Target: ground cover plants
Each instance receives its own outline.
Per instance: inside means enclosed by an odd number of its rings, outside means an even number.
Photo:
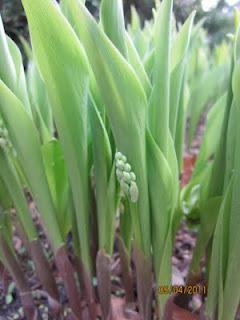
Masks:
[[[240,264],[238,251],[240,152],[238,125],[239,113],[239,14],[235,13],[235,35],[229,35],[225,42],[213,49],[208,46],[201,22],[194,24],[194,11],[182,25],[177,25],[172,13],[173,0],[156,1],[152,19],[142,28],[137,12],[132,8],[132,23],[125,26],[122,1],[102,0],[98,22],[87,10],[83,0],[63,0],[59,3],[51,0],[22,0],[31,38],[31,47],[25,40],[21,39],[29,64],[24,68],[20,51],[16,45],[5,33],[3,25],[0,21],[0,260],[15,281],[26,319],[39,319],[39,311],[34,302],[34,293],[25,276],[13,240],[15,231],[21,229],[26,249],[33,262],[33,268],[48,299],[52,316],[61,320],[66,314],[61,304],[59,288],[50,260],[44,251],[37,226],[29,206],[29,198],[37,209],[38,220],[53,254],[53,260],[70,308],[67,316],[71,319],[117,319],[112,300],[112,260],[115,253],[119,254],[124,295],[123,310],[128,310],[134,319],[174,319],[174,306],[184,309],[187,287],[172,287],[172,254],[176,233],[183,220],[197,230],[197,242],[186,283],[189,287],[195,285],[201,288],[202,281],[208,284],[208,296],[204,290],[199,290],[202,299],[201,318],[206,319],[233,320],[237,312],[240,296],[238,268]],[[184,155],[187,148],[191,149],[200,119],[206,116],[205,132],[190,181],[182,187],[181,178],[184,169]],[[201,315],[185,308],[183,319],[195,319]],[[157,288],[166,288],[164,294]]]

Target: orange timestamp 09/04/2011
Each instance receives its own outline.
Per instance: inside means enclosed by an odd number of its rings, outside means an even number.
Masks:
[[[194,294],[206,295],[207,293],[207,286],[198,284],[199,285],[160,285],[157,289],[157,293],[162,295],[163,294],[181,294],[196,295]]]

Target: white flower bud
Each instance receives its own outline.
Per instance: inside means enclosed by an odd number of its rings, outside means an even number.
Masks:
[[[118,180],[121,180],[123,177],[123,171],[119,169],[118,170],[117,168],[116,173]]]
[[[8,131],[5,127],[3,130],[3,133],[4,137],[8,137]]]
[[[131,181],[136,181],[136,176],[134,172],[130,172]]]
[[[131,178],[129,173],[127,172],[123,172],[123,178],[125,182],[130,183],[131,182]]]
[[[139,193],[139,191],[136,183],[135,182],[131,182],[130,189],[129,188],[130,197],[132,202],[135,203],[138,201]]]
[[[0,146],[6,146],[7,142],[5,138],[1,137],[0,138]]]
[[[127,163],[126,163],[124,167],[124,171],[129,172],[131,171],[131,165]]]
[[[120,214],[123,214],[125,210],[124,205],[121,201],[119,208]]]
[[[124,163],[128,162],[127,161],[127,160],[126,156],[122,155],[122,158],[121,158]]]
[[[116,165],[117,169],[124,170],[124,162],[121,160],[117,160]]]
[[[122,180],[120,183],[121,188],[124,193],[127,194],[129,193],[129,185]]]
[[[117,152],[115,155],[115,159],[118,160],[122,160],[122,153],[121,152]]]

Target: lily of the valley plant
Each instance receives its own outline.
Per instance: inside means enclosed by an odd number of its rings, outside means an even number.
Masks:
[[[16,282],[27,319],[35,319],[37,312],[29,286],[21,269],[21,265],[13,245],[13,230],[20,226],[38,278],[54,305],[53,313],[62,314],[58,288],[48,260],[41,245],[26,195],[30,194],[37,209],[40,222],[52,249],[56,266],[65,288],[72,314],[75,319],[85,319],[82,300],[86,301],[89,320],[97,319],[97,302],[101,305],[102,319],[114,319],[111,296],[111,260],[115,249],[119,251],[126,305],[136,302],[135,285],[137,297],[137,309],[141,320],[153,319],[154,313],[163,318],[169,296],[157,294],[153,284],[171,286],[171,259],[175,233],[185,213],[188,220],[197,206],[199,225],[198,241],[189,276],[190,282],[198,271],[200,258],[208,251],[209,298],[206,310],[212,319],[234,319],[240,296],[236,280],[238,233],[234,231],[238,225],[239,152],[237,135],[239,73],[238,58],[239,52],[237,35],[232,62],[222,57],[220,51],[231,52],[230,44],[222,45],[214,55],[207,47],[199,47],[199,38],[205,36],[199,24],[193,27],[194,11],[182,26],[175,26],[172,12],[173,0],[158,2],[153,13],[154,18],[141,29],[136,11],[132,10],[132,24],[125,28],[122,0],[101,0],[99,23],[87,10],[83,0],[61,0],[59,5],[55,0],[21,0],[27,17],[31,40],[31,47],[22,39],[29,65],[24,69],[20,52],[15,44],[5,33],[0,22],[0,246],[0,259]],[[208,116],[206,134],[192,178],[184,190],[180,190],[186,124],[188,119],[187,145],[191,146],[201,114],[216,101]],[[71,246],[73,258],[69,258],[69,232],[72,236]],[[234,300],[229,301],[231,285],[235,288]],[[218,131],[222,125],[221,136]]]

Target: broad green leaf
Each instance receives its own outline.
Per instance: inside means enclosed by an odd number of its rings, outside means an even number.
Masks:
[[[199,154],[194,169],[192,176],[192,180],[202,170],[206,167],[206,163],[210,161],[212,157],[214,157],[216,151],[219,143],[220,138],[219,134],[219,130],[222,126],[227,100],[227,95],[225,94],[219,98],[215,104],[208,113],[207,118],[206,126],[203,139],[201,143]]]
[[[151,81],[152,83],[153,73],[154,60],[155,54],[155,49],[152,49],[146,56],[143,61],[144,65],[144,67],[147,73],[149,78]]]
[[[147,182],[145,148],[145,137],[146,117],[147,103],[146,96],[142,87],[133,70],[119,52],[112,44],[96,23],[87,10],[78,0],[69,0],[69,8],[74,19],[75,30],[84,46],[86,51],[98,85],[100,90],[116,143],[117,149],[125,155],[132,168],[136,175],[138,188],[140,193],[137,208],[139,212],[137,218],[140,220],[141,232],[145,237],[136,240],[148,256],[150,252],[150,230]]]
[[[20,35],[19,38],[19,39],[21,42],[24,52],[26,55],[28,59],[28,60],[32,60],[33,58],[32,48],[31,47],[29,43],[24,37]]]
[[[157,282],[160,286],[160,282],[165,285],[171,285],[171,269],[172,235],[172,227],[173,217],[177,204],[178,179],[176,184],[167,161],[160,149],[155,142],[149,131],[147,138],[147,153],[148,167],[149,191],[152,220],[152,234],[153,256],[154,269]],[[163,312],[163,308],[167,300],[167,297],[158,297],[160,310],[161,314]]]
[[[235,102],[233,100],[229,115],[228,130],[227,134],[226,149],[226,165],[224,179],[224,190],[225,190],[229,182],[233,172],[235,155],[237,138],[236,132],[238,124],[237,110],[237,106]]]
[[[178,164],[179,173],[183,172],[182,171],[183,157],[184,148],[185,134],[185,129],[187,117],[186,112],[187,106],[187,102],[189,97],[188,93],[189,93],[188,87],[186,83],[186,74],[185,72],[184,78],[180,92],[179,103],[177,118],[178,120],[176,124],[176,132],[174,142],[175,140],[175,150],[177,158]]]
[[[184,187],[181,193],[181,200],[183,203],[184,207],[187,212],[188,217],[191,217],[194,212],[199,211],[199,205],[205,201],[208,196],[208,183],[210,179],[212,170],[214,156],[217,150],[220,141],[219,130],[222,126],[226,103],[227,98],[226,94],[220,98],[210,111],[207,117],[206,127],[205,130],[198,157],[190,180],[187,186]],[[200,189],[200,196],[197,202],[193,204],[191,201],[192,197],[191,192],[198,186]]]
[[[180,121],[178,114],[180,105],[181,94],[181,90],[183,90],[183,84],[186,65],[186,61],[189,45],[192,28],[193,22],[195,16],[195,12],[193,12],[186,21],[183,26],[176,38],[173,44],[172,52],[171,73],[171,77],[170,81],[171,85],[170,100],[170,108],[169,125],[173,139],[175,140],[176,129],[177,125],[177,121]]]
[[[101,9],[100,13],[101,19],[100,21],[103,26],[104,31],[109,38],[116,47],[122,54],[125,57],[129,56],[128,55],[125,34],[125,30],[124,17],[122,0],[114,0],[116,1],[108,0],[102,0],[101,5]]]
[[[14,147],[16,149],[21,168],[26,177],[37,205],[42,217],[45,226],[48,231],[49,237],[55,251],[63,244],[59,230],[55,215],[55,211],[45,173],[38,134],[32,120],[20,101],[6,86],[1,80],[0,83],[0,112],[3,118],[5,125],[9,132],[10,137]]]
[[[28,113],[31,115],[31,109],[28,94],[23,63],[21,53],[19,49],[15,43],[9,38],[7,38],[9,49],[13,59],[16,71],[16,80],[15,89],[10,87],[9,87],[13,92],[22,102]]]
[[[0,176],[0,210],[8,210],[12,208],[13,206],[13,202],[9,193],[4,182]]]
[[[115,197],[115,193],[111,199],[108,194],[109,180],[111,179],[112,163],[112,153],[109,139],[106,130],[102,121],[101,116],[95,105],[93,99],[90,108],[90,116],[91,130],[93,138],[92,144],[93,150],[93,165],[94,179],[96,186],[96,196],[97,206],[98,222],[99,244],[100,249],[105,249],[107,254],[111,254],[113,239],[113,235],[114,231],[113,227],[115,218],[116,208],[114,208],[114,204],[116,204]],[[108,235],[111,234],[110,242]]]
[[[193,21],[195,17],[196,12],[194,11],[188,18],[184,24],[174,40],[172,50],[171,71],[173,71],[176,67],[183,59],[187,53],[190,41],[193,25]]]
[[[221,128],[220,138],[214,159],[212,173],[209,186],[209,198],[217,196],[222,195],[224,191],[225,177],[223,173],[225,172],[227,164],[227,153],[226,155],[227,147],[227,141],[228,131],[229,117],[231,112],[232,104],[232,93],[231,86],[229,86],[227,99],[224,113],[224,117],[223,122]]]
[[[170,54],[171,38],[171,26],[172,4],[173,6],[172,0],[164,0],[158,9],[154,35],[155,49],[154,57],[153,78],[153,88],[150,102],[149,117],[149,127],[156,142],[165,156],[167,155],[168,147],[166,136],[168,135],[169,121],[170,86],[170,68],[171,58]],[[161,120],[161,126],[159,124]]]
[[[62,149],[60,144],[58,140],[52,140],[42,145],[42,150],[45,168],[46,173],[51,193],[56,210],[56,216],[61,232],[63,239],[66,239],[67,235],[71,228],[71,220],[70,222],[71,214],[69,211],[70,205],[70,194],[69,183],[64,160]]]
[[[220,209],[219,215],[216,226],[213,239],[212,253],[210,263],[209,279],[208,296],[206,310],[207,314],[213,319],[218,307],[222,308],[223,301],[221,301],[223,294],[224,279],[225,275],[224,269],[224,264],[227,265],[228,256],[228,227],[231,209],[231,205],[233,186],[233,179],[231,179],[222,203]],[[221,311],[219,314],[219,319],[221,319]],[[227,248],[227,250],[224,250],[224,247]]]
[[[200,220],[201,218],[200,229],[198,235],[196,246],[194,250],[194,252],[191,264],[191,272],[196,273],[199,271],[200,265],[200,261],[204,254],[207,246],[214,232],[216,224],[218,218],[219,210],[221,205],[222,197],[215,197],[210,199],[201,207],[201,211]]]
[[[240,146],[239,139],[236,139],[236,147],[234,165],[233,183],[233,187],[231,209],[231,215],[229,225],[229,245],[228,250],[229,254],[224,291],[224,299],[223,314],[222,319],[230,320],[234,318],[236,314],[238,307],[240,299],[240,288],[237,284],[239,283],[240,279],[238,271],[237,272],[240,261],[239,254],[238,255],[239,249],[238,247],[240,238],[239,237],[240,217],[239,213],[240,207],[239,188],[240,184]],[[236,85],[239,83],[240,65],[238,62],[234,69],[233,80],[233,93],[235,101],[236,101],[237,111],[236,115],[239,120],[240,117],[240,106],[239,87]],[[236,137],[239,137],[240,131],[240,127],[237,125]]]
[[[43,121],[44,127],[48,130],[50,137],[53,133],[53,123],[52,112],[48,97],[46,88],[44,83],[40,75],[36,65],[33,61],[30,61],[28,65],[27,75],[28,85],[29,94],[32,106],[33,112],[35,111],[35,117],[37,121],[40,128],[41,128],[41,121]]]
[[[80,247],[81,257],[88,272],[91,270],[90,253],[89,228],[89,182],[88,159],[87,105],[89,81],[89,76],[87,60],[84,51],[73,30],[61,12],[58,4],[54,3],[50,0],[44,0],[39,3],[28,0],[24,0],[23,3],[28,19],[34,54],[36,58],[38,66],[46,86],[49,99],[58,131],[70,181],[76,215]]]
[[[144,89],[147,96],[148,97],[149,97],[151,93],[152,87],[151,83],[147,74],[142,63],[138,53],[128,33],[126,33],[126,37],[128,52],[128,60],[134,69]]]
[[[191,146],[193,138],[194,137],[199,120],[202,113],[211,101],[215,102],[218,96],[227,90],[228,86],[229,73],[229,69],[228,65],[223,65],[215,67],[204,75],[192,90],[191,95],[188,106],[188,111],[190,119],[189,130],[189,146]]]
[[[164,247],[171,220],[172,220],[173,211],[176,206],[176,197],[174,194],[175,186],[173,182],[173,177],[170,168],[166,159],[159,148],[154,141],[150,133],[148,133],[147,140],[147,150],[149,170],[148,172],[150,201],[152,214],[152,232],[153,246],[155,265],[155,269],[158,274],[162,258],[162,254],[157,254],[157,252],[163,252]]]
[[[145,55],[149,47],[149,37],[146,36],[141,28],[141,20],[139,15],[135,7],[133,6],[131,6],[131,24],[128,25],[128,32],[135,46],[140,57],[143,58]]]
[[[0,149],[0,175],[12,199],[17,210],[17,214],[27,236],[29,241],[33,241],[33,240],[37,239],[37,235],[36,230],[33,224],[31,214],[28,208],[27,202],[23,193],[21,184],[18,178],[17,173],[11,161],[6,154],[4,150]]]
[[[15,88],[16,84],[16,72],[14,62],[9,48],[8,45],[7,37],[5,33],[1,17],[0,18],[0,51],[1,55],[0,72],[0,78],[7,86],[13,90]]]

